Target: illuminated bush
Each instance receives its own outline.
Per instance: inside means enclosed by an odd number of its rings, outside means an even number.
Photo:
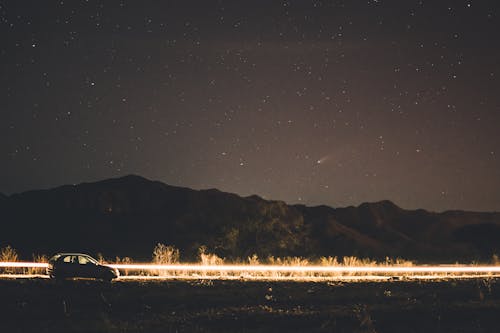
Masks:
[[[5,262],[14,262],[18,261],[18,255],[16,250],[14,249],[9,245],[7,245],[7,246],[1,249],[0,250],[0,261]],[[6,273],[17,273],[17,270],[14,268],[5,268],[3,272]]]
[[[320,265],[323,266],[338,266],[339,264],[337,257],[333,257],[329,256],[330,257],[321,257],[320,260]]]
[[[211,253],[207,253],[207,249],[204,245],[199,248],[199,255],[200,261],[202,265],[220,265],[224,264],[224,259],[221,258],[215,254]]]
[[[9,262],[14,262],[18,261],[18,255],[15,249],[14,249],[9,245],[7,245],[7,246],[1,249],[0,250],[0,261]]]
[[[173,246],[167,245],[160,243],[158,243],[153,250],[153,254],[152,258],[154,264],[163,265],[168,265],[175,264],[179,263],[180,253],[178,249]],[[160,275],[166,275],[168,271],[157,271],[156,273]]]
[[[309,260],[305,258],[299,257],[279,257],[269,256],[267,259],[268,264],[272,265],[295,266],[305,266],[309,265]]]
[[[414,266],[414,263],[411,261],[404,259],[400,258],[396,258],[394,262],[394,265],[397,266],[409,267]]]
[[[102,253],[98,252],[100,253],[97,253],[97,259],[100,264],[105,264],[106,262],[106,261]]]
[[[360,265],[360,261],[357,257],[351,256],[344,256],[342,259],[342,265],[347,266],[358,266]]]
[[[248,259],[248,264],[251,265],[259,265],[260,263],[258,256],[255,254],[254,254],[246,259]]]
[[[47,263],[48,261],[48,259],[47,255],[41,254],[32,254],[33,262],[38,263]],[[45,268],[28,268],[27,271],[28,274],[44,274],[45,272]]]
[[[117,256],[116,256],[115,260],[115,264],[130,264],[132,263],[132,259],[129,257],[125,257],[121,258]],[[128,269],[124,269],[122,272],[125,276],[129,275],[129,271]]]
[[[173,246],[167,245],[161,244],[163,243],[158,243],[155,247],[153,251],[153,262],[156,264],[160,264],[164,265],[175,264],[179,262],[180,254],[179,250]]]

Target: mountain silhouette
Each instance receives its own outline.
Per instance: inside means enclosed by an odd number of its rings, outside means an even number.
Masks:
[[[354,255],[381,259],[399,257],[423,261],[444,261],[485,260],[500,252],[500,213],[488,213],[453,211],[437,213],[420,210],[405,210],[389,201],[362,204],[357,207],[335,208],[325,206],[309,207],[302,205],[288,205],[281,201],[266,200],[256,195],[244,197],[214,189],[200,190],[172,186],[133,175],[77,185],[68,185],[46,190],[36,190],[8,196],[0,195],[0,219],[1,223],[0,246],[10,245],[18,250],[22,257],[29,259],[33,253],[50,254],[61,251],[76,251],[103,254],[107,257],[128,256],[138,260],[150,260],[153,247],[159,242],[180,248],[182,260],[194,260],[201,245],[227,259],[244,258],[255,253],[261,257],[274,256],[300,256],[309,257]]]

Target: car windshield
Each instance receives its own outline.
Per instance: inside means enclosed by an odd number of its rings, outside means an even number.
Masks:
[[[89,256],[85,256],[82,255],[78,256],[78,263],[81,264],[92,264],[96,265],[99,263],[96,260]]]

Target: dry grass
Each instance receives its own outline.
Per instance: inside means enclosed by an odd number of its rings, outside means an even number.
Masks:
[[[249,266],[250,265],[259,265],[260,263],[260,261],[257,255],[255,254],[253,254],[253,255],[247,258]]]
[[[163,243],[158,243],[155,247],[153,251],[153,262],[156,264],[165,264],[165,265],[178,263],[180,258],[180,253],[178,249],[173,246],[167,245],[161,244]]]
[[[180,257],[180,251],[173,246],[167,245],[158,242],[153,251],[152,259],[154,264],[165,265],[178,264]],[[165,275],[168,273],[164,271],[157,271],[156,273],[159,275]]]
[[[199,248],[199,256],[200,264],[203,265],[223,265],[224,263],[224,259],[219,257],[218,255],[211,253],[207,253],[207,249],[204,245]],[[228,272],[212,272],[208,273],[207,271],[201,270],[200,272],[202,276],[206,276],[209,274],[214,274],[214,273],[218,276],[226,276]]]
[[[7,245],[7,246],[0,249],[0,261],[9,262],[14,262],[18,261],[18,255],[16,250],[14,249],[9,245]]]
[[[47,263],[48,261],[48,256],[44,254],[33,254],[32,256],[33,262],[38,263]],[[27,268],[27,273],[30,274],[44,274],[45,272],[45,268]]]
[[[203,246],[199,248],[199,255],[200,263],[203,265],[223,265],[225,260],[221,258],[217,255],[212,253],[207,253],[207,248]]]
[[[319,265],[324,266],[338,266],[339,264],[338,260],[336,256],[334,257],[328,256],[330,257],[321,257],[319,261]]]
[[[16,250],[9,245],[6,246],[0,249],[0,261],[7,262],[17,262],[18,260],[18,255]],[[0,269],[3,273],[11,274],[18,273],[18,269],[14,268],[3,268],[5,269]]]
[[[121,258],[118,256],[116,256],[114,262],[114,263],[119,264],[132,264],[132,259],[129,257],[125,257]],[[126,269],[122,271],[123,276],[124,275],[127,276],[129,275],[129,271],[130,270]]]
[[[197,264],[206,266],[231,265],[256,266],[263,265],[305,267],[315,266],[330,267],[410,267],[415,266],[414,262],[400,258],[385,258],[385,260],[377,261],[367,258],[362,258],[351,256],[338,257],[334,256],[322,257],[313,259],[295,256],[281,257],[270,256],[266,258],[260,258],[255,254],[239,260],[228,262],[214,253],[210,253],[205,246],[200,246]],[[333,270],[321,273],[320,271],[306,272],[299,270],[295,271],[258,270],[254,272],[211,269],[202,270],[201,266],[199,271],[186,271],[181,269],[177,271],[151,271],[146,268],[142,270],[122,269],[121,273],[125,276],[130,275],[155,275],[165,277],[188,277],[192,278],[198,276],[209,277],[247,278],[295,278],[322,278],[339,277],[344,275],[351,276],[361,276],[374,275],[369,272],[358,272],[341,269],[341,271]],[[180,263],[180,251],[173,246],[158,243],[153,250],[152,263],[162,265],[174,265]],[[17,251],[10,246],[6,246],[0,249],[0,261],[9,262],[19,261]],[[43,274],[45,269],[35,268],[1,268],[0,273],[17,274],[21,273],[36,274]],[[117,264],[132,264],[135,262],[129,257],[117,257],[110,261]],[[47,262],[47,256],[37,254],[32,257],[33,261],[39,263]],[[497,255],[493,255],[490,262],[482,264],[493,265],[500,265],[500,260]],[[443,276],[460,275],[454,273],[432,273],[431,276]],[[376,276],[392,276],[392,273],[377,272]],[[98,258],[101,263],[105,263],[103,255],[99,253]],[[408,273],[409,276],[419,276],[419,273]]]

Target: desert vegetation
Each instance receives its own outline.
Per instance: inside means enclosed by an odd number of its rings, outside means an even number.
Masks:
[[[0,261],[5,262],[17,262],[18,260],[18,255],[16,250],[14,249],[9,245],[6,246],[0,249]],[[11,274],[18,273],[20,269],[12,268],[0,268],[0,272],[3,273]]]
[[[18,255],[16,250],[14,249],[9,245],[6,246],[0,249],[0,261],[9,262],[14,262],[18,261]]]
[[[46,263],[48,262],[48,258],[47,255],[43,254],[33,254],[32,257],[32,261],[36,263]],[[45,268],[34,268],[30,267],[32,268],[27,268],[26,270],[28,274],[44,274],[45,272]]]
[[[391,277],[394,273],[383,271],[383,267],[414,267],[417,263],[400,258],[391,258],[387,257],[381,261],[353,256],[324,256],[317,258],[306,258],[298,256],[270,256],[262,258],[255,254],[237,260],[228,260],[208,250],[207,246],[200,246],[198,250],[198,258],[196,262],[181,261],[181,253],[179,249],[172,245],[157,243],[152,252],[151,262],[138,262],[130,257],[117,257],[107,260],[100,252],[96,256],[102,264],[120,265],[121,276],[132,276],[193,279],[199,278],[248,279],[291,279],[324,280],[338,279],[346,276],[350,278],[365,276],[378,277]],[[3,267],[0,272],[4,274],[45,274],[45,268],[23,268]],[[0,262],[15,262],[20,260],[16,250],[8,245],[0,249]],[[31,259],[36,263],[46,263],[49,258],[44,254],[34,254]],[[498,255],[494,255],[489,262],[479,263],[473,261],[472,265],[499,265]],[[424,275],[437,277],[444,276],[461,276],[461,272],[453,273],[446,272],[434,273]],[[398,275],[409,277],[421,277],[425,274],[412,272]],[[379,269],[376,273],[356,268],[373,267]],[[471,272],[470,276],[493,275],[490,273],[477,273]],[[179,269],[167,268],[163,266],[178,265]],[[450,266],[461,266],[457,263]]]
[[[9,274],[41,274],[45,273],[45,268],[30,267],[22,268],[6,267],[4,268],[0,268],[0,273]],[[16,249],[8,245],[7,246],[0,248],[0,262],[19,262],[20,258]],[[32,262],[37,263],[48,263],[48,257],[43,254],[33,254],[31,260]]]
[[[158,243],[153,250],[153,254],[152,259],[153,259],[153,263],[158,264],[168,265],[175,264],[179,263],[180,255],[180,251],[173,246],[167,245],[160,243]]]

